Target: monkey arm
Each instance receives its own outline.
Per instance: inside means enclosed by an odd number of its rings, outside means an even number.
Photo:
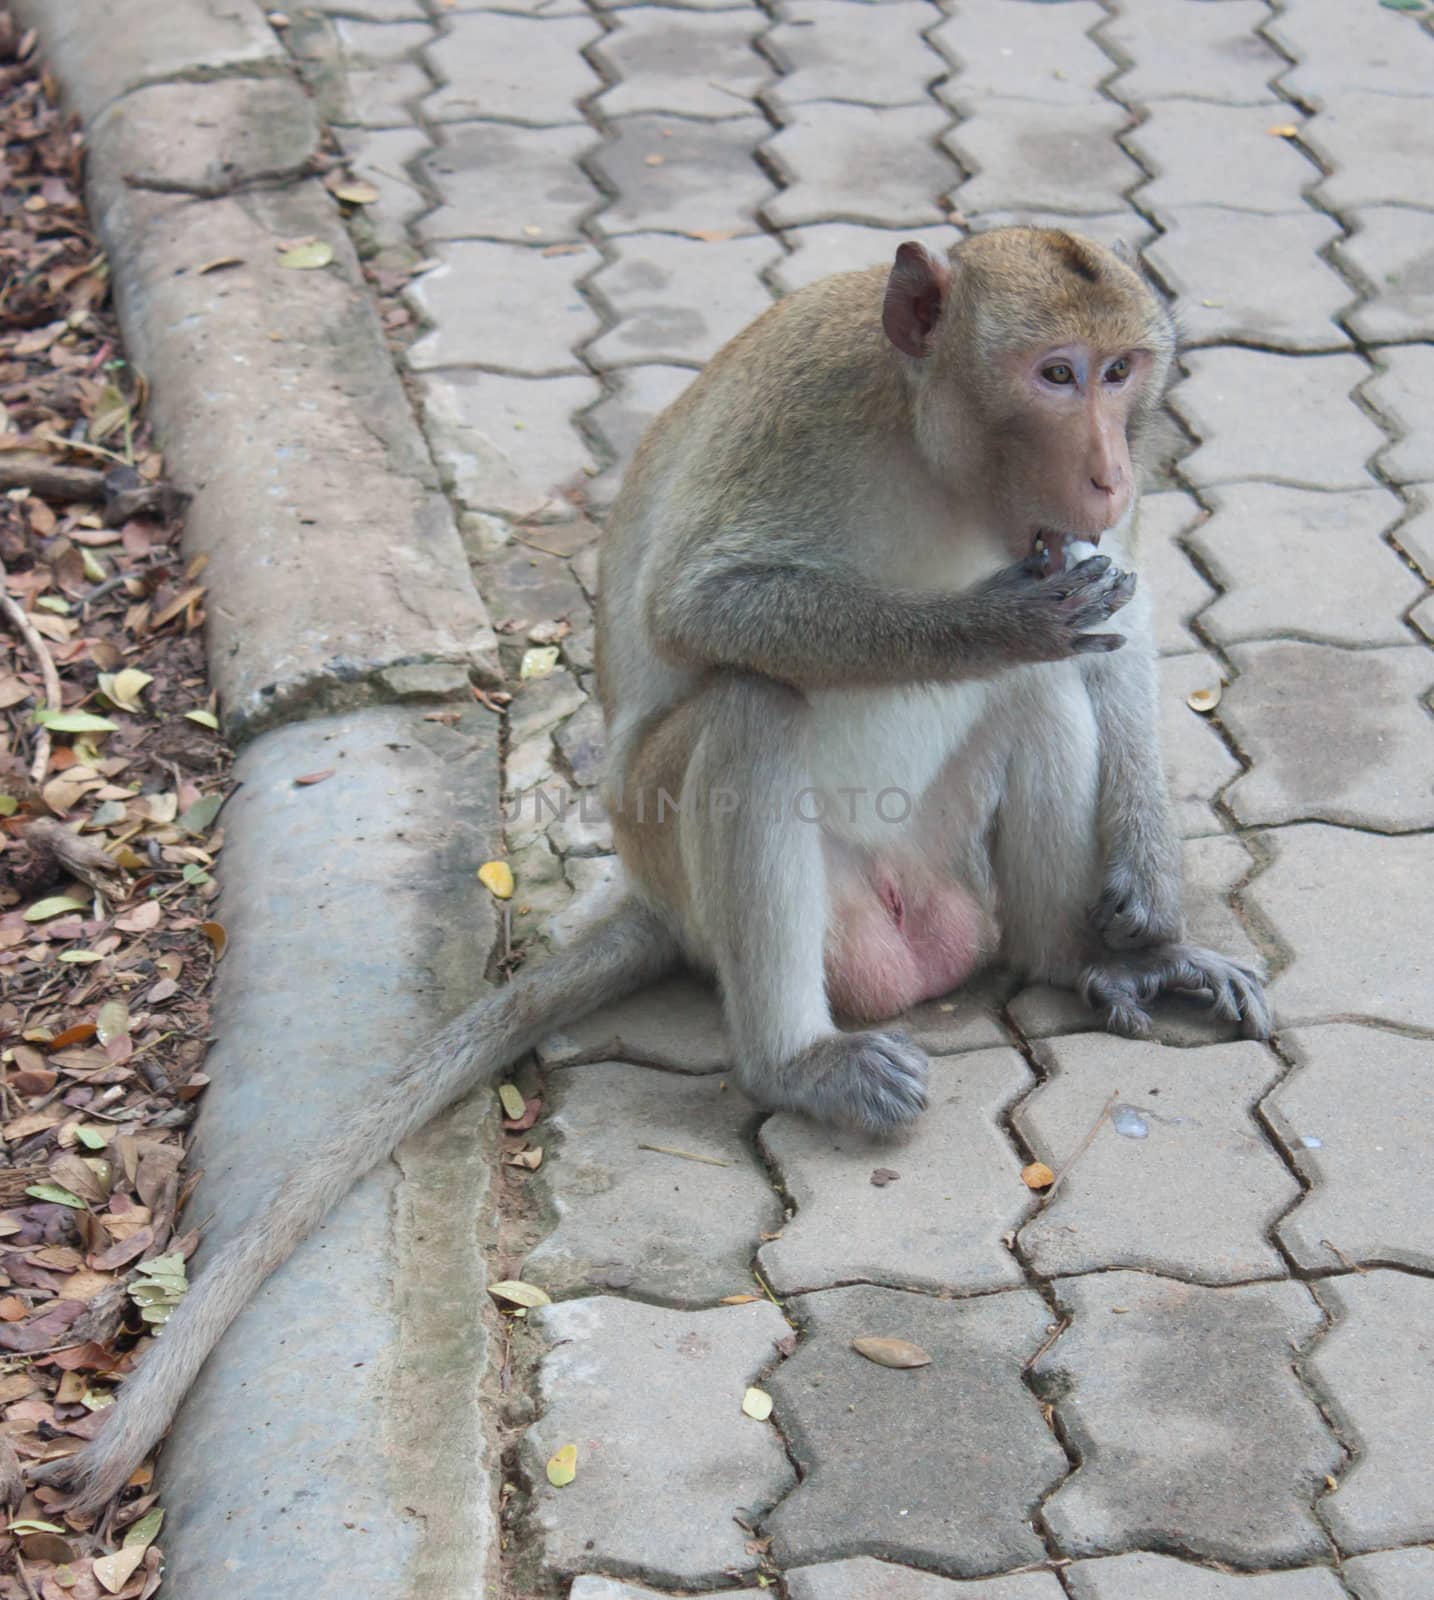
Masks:
[[[1180,846],[1173,818],[1159,743],[1156,662],[1145,628],[1140,626],[1130,648],[1116,654],[1086,657],[1081,667],[1095,713],[1100,739],[1099,832],[1103,864],[1101,895],[1091,913],[1091,921],[1111,948],[1127,948],[1180,940],[1183,936],[1183,886]]]
[[[1123,637],[1082,631],[1106,619],[1129,598],[1134,582],[1100,556],[1069,573],[1043,577],[1025,564],[1013,567],[970,589],[949,595],[885,589],[841,563],[830,551],[785,540],[779,551],[756,551],[749,540],[747,550],[691,552],[680,569],[659,580],[648,594],[645,612],[654,646],[668,660],[690,668],[736,667],[803,688],[883,686],[984,677],[1012,665],[1115,650]]]

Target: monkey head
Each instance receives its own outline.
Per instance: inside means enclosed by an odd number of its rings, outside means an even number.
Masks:
[[[1134,495],[1139,448],[1164,392],[1175,353],[1175,331],[1168,313],[1138,273],[1113,252],[1062,230],[1021,227],[980,233],[955,246],[946,260],[911,241],[900,245],[883,296],[883,326],[907,376],[917,449],[967,512],[987,522],[1016,559],[1038,548],[1059,552],[1070,540],[1096,541],[1126,515]]]

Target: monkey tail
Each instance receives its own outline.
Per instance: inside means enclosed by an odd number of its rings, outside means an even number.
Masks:
[[[343,1119],[345,1130],[289,1176],[243,1233],[216,1252],[122,1390],[102,1432],[76,1455],[34,1469],[29,1476],[73,1488],[70,1504],[77,1510],[96,1511],[121,1487],[168,1428],[185,1394],[226,1329],[270,1273],[281,1265],[357,1180],[466,1091],[495,1076],[549,1033],[671,969],[680,953],[676,940],[657,915],[631,899],[574,944],[472,1006],[425,1043],[353,1116]]]

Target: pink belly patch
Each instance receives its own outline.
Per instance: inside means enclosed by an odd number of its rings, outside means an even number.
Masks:
[[[981,963],[990,942],[990,920],[974,897],[958,884],[891,871],[877,863],[859,875],[845,871],[832,886],[832,924],[827,938],[826,971],[829,1000],[836,1014],[859,1022],[889,1018],[922,1001],[945,995],[963,983]]]

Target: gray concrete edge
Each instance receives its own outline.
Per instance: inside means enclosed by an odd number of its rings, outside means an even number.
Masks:
[[[261,699],[230,663],[246,642],[221,623],[227,593],[212,526],[264,519],[265,484],[188,481],[187,549],[211,555],[210,662],[230,735],[243,741],[239,794],[226,811],[219,915],[232,939],[216,985],[216,1037],[193,1165],[206,1173],[188,1212],[220,1239],[418,1037],[480,990],[495,923],[473,869],[501,848],[497,725],[468,698],[465,680],[497,677],[496,641],[371,307],[353,323],[366,348],[360,364],[391,381],[382,471],[405,476],[441,550],[434,590],[468,589],[425,635],[384,639],[372,654],[299,671],[269,663],[280,690]],[[496,1592],[498,1452],[480,1391],[489,1376],[485,1249],[495,1241],[493,1118],[481,1095],[407,1143],[390,1165],[369,1177],[265,1289],[207,1365],[161,1456],[158,1484],[168,1512],[166,1593],[250,1600],[299,1589],[319,1600],[362,1592],[373,1600],[486,1600]],[[114,275],[117,309],[129,349],[142,353],[167,461],[223,451],[206,422],[165,391],[164,360],[188,340],[166,264],[145,249],[155,216],[186,208],[219,258],[234,197],[137,189],[92,150],[88,195]],[[68,101],[94,128],[159,84],[262,86],[295,77],[286,57],[205,48],[221,27],[205,0],[127,7],[125,53],[164,65],[117,92],[103,52],[73,47],[77,19],[95,0],[12,0]],[[291,171],[262,186],[287,198],[300,226],[334,245],[334,278],[368,302],[356,256],[329,197],[314,180]],[[323,747],[337,737],[369,751],[353,777],[370,788],[357,842],[352,790],[342,779],[294,790],[291,778],[324,764]],[[383,566],[392,533],[359,492],[345,520],[345,561]],[[310,862],[339,906],[337,934],[323,905],[284,900]],[[384,770],[396,727],[435,757],[424,785],[401,755]],[[468,708],[458,729],[423,721],[417,700],[438,694]],[[284,573],[255,560],[260,605],[284,606]],[[348,414],[361,409],[349,384],[313,384]],[[302,815],[302,853],[284,848],[295,804]],[[238,0],[237,11],[267,30],[260,7]],[[370,416],[348,415],[342,425],[374,434]],[[176,36],[195,47],[188,59],[175,57]],[[395,611],[411,608],[410,590],[394,595]]]

